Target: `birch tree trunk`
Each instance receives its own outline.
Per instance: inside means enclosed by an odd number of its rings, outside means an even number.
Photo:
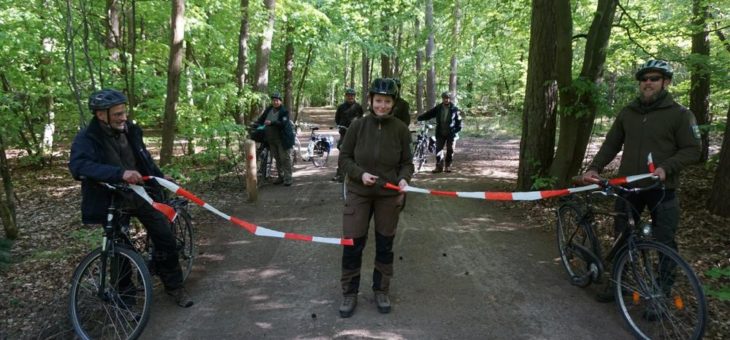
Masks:
[[[165,102],[165,109],[162,136],[162,144],[160,154],[160,164],[164,166],[171,163],[173,152],[173,146],[176,133],[176,125],[177,115],[176,110],[179,98],[180,76],[184,52],[185,6],[185,0],[173,0],[172,4],[171,21],[171,37],[169,61],[168,66],[167,89],[167,94]]]

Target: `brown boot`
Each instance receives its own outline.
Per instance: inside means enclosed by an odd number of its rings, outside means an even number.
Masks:
[[[441,173],[443,172],[443,168],[438,166],[433,170],[430,172],[435,174],[437,173]]]
[[[192,299],[187,292],[182,286],[178,288],[169,290],[166,290],[166,293],[174,298],[175,301],[178,306],[185,308],[191,307],[194,303]]]

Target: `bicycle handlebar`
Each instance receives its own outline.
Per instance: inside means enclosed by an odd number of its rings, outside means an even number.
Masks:
[[[651,176],[650,178],[653,182],[652,184],[644,187],[636,188],[629,188],[616,184],[612,183],[609,179],[600,178],[593,180],[587,180],[587,182],[598,185],[602,189],[600,193],[606,194],[610,194],[611,191],[615,191],[627,193],[632,193],[632,194],[654,189],[661,187],[661,189],[665,189],[663,183],[660,181],[658,176]]]

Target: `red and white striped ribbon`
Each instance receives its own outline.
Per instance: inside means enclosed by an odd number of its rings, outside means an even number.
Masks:
[[[242,228],[257,236],[280,238],[305,241],[310,242],[325,243],[352,246],[354,240],[346,238],[331,238],[284,232],[270,229],[260,226],[254,224],[226,214],[220,211],[193,194],[174,183],[163,178],[151,176],[147,176],[143,179],[154,179],[161,185],[170,191],[185,198]],[[153,201],[145,192],[143,197],[149,198],[148,203]],[[141,193],[135,190],[141,197]],[[143,188],[139,187],[143,193]]]
[[[410,192],[426,194],[437,196],[468,198],[501,201],[524,201],[537,200],[568,195],[574,193],[592,190],[599,188],[598,184],[594,184],[573,188],[526,192],[466,192],[446,191],[426,189],[415,187],[408,185],[403,189],[396,185],[389,183],[385,183],[384,188],[405,192]],[[609,183],[616,185],[625,184],[652,177],[652,174],[643,174],[610,179]]]

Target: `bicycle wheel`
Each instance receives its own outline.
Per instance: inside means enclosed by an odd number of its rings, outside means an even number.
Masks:
[[[262,147],[259,151],[257,155],[257,174],[259,185],[265,181],[269,178],[270,172],[270,152],[268,148]]]
[[[680,257],[678,253],[666,245],[651,241],[634,242],[635,247],[627,246],[621,251],[613,271],[615,295],[618,309],[636,337],[644,339],[700,339],[703,335],[706,326],[707,312],[705,296],[698,279],[687,263]]]
[[[152,280],[142,258],[134,251],[117,245],[107,258],[103,265],[101,248],[94,250],[83,259],[76,269],[72,278],[69,299],[69,314],[76,334],[83,339],[135,339],[139,337],[149,319],[152,301]],[[103,277],[104,284],[102,288],[101,282]]]
[[[427,148],[426,143],[422,142],[417,143],[413,158],[416,172],[420,172],[423,166],[426,162],[426,150]]]
[[[322,167],[326,165],[328,159],[329,153],[329,149],[325,141],[317,141],[314,146],[312,151],[311,160],[315,167]]]
[[[172,226],[176,241],[176,248],[178,252],[179,260],[183,275],[183,282],[184,282],[192,270],[195,254],[194,232],[190,216],[186,208],[179,205],[176,209],[178,215]]]
[[[576,204],[566,203],[558,208],[557,229],[556,227],[558,247],[561,261],[571,280],[571,284],[581,287],[587,287],[595,278],[596,280],[601,271],[600,264],[600,260],[594,255],[597,249],[595,238],[586,225],[582,220],[583,214]]]

